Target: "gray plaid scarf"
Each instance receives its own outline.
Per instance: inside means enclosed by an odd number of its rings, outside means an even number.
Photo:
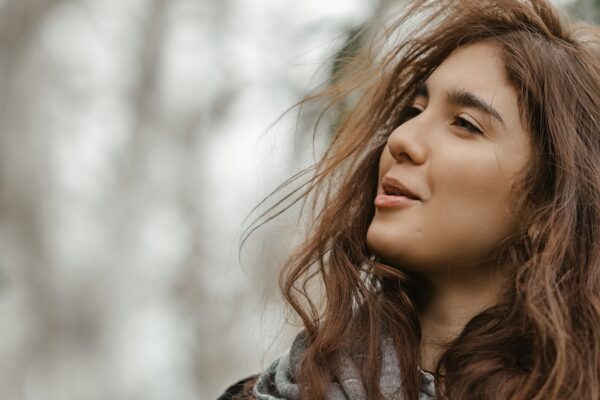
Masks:
[[[304,331],[297,335],[290,350],[284,354],[271,364],[269,368],[260,375],[254,388],[254,394],[258,400],[299,400],[299,387],[295,382],[293,373],[307,344],[307,337]],[[367,400],[366,393],[360,373],[357,366],[347,353],[341,353],[336,356],[335,364],[335,382],[330,383],[328,396],[328,400]],[[404,398],[400,386],[400,371],[396,352],[392,339],[388,338],[383,341],[382,349],[381,374],[379,384],[380,390],[386,399],[400,400]],[[419,400],[435,400],[434,376],[429,373],[421,370],[422,382]]]

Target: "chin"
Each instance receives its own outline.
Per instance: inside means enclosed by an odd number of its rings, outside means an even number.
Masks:
[[[419,251],[419,246],[408,238],[399,235],[393,236],[389,235],[389,230],[384,229],[380,230],[375,227],[370,227],[367,233],[366,241],[369,249],[382,263],[405,271],[418,273],[430,270],[435,263],[429,259],[432,254],[429,247],[422,252]]]
[[[380,261],[392,266],[398,266],[404,263],[401,256],[403,252],[401,248],[406,244],[406,240],[400,240],[389,235],[389,232],[383,232],[375,227],[371,226],[367,233],[366,241],[369,249]]]
[[[370,250],[376,253],[391,255],[392,253],[401,251],[400,248],[408,245],[411,247],[415,245],[410,243],[415,237],[411,233],[407,226],[395,224],[388,220],[375,217],[368,228],[366,235],[366,241]]]

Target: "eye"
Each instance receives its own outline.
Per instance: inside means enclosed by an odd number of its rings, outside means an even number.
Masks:
[[[453,125],[468,131],[469,132],[473,134],[483,134],[482,130],[477,127],[466,119],[462,117],[457,116],[452,124]]]
[[[415,106],[410,106],[403,111],[400,120],[400,124],[402,124],[411,119],[419,115],[422,111],[421,109]]]

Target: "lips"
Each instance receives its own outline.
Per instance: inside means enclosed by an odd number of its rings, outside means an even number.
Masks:
[[[403,196],[415,200],[421,200],[421,198],[416,194],[396,179],[389,176],[384,176],[382,180],[382,186],[383,190],[386,195],[395,196]]]

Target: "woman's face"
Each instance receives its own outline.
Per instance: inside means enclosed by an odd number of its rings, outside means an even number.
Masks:
[[[453,268],[477,267],[488,253],[515,232],[519,222],[509,202],[511,186],[533,153],[528,133],[521,123],[516,93],[506,79],[498,48],[488,43],[477,43],[456,49],[433,73],[419,90],[407,120],[392,132],[380,158],[377,196],[375,200],[376,212],[366,235],[369,248],[386,263],[416,272],[431,272]],[[411,200],[397,195],[403,190],[402,185],[421,199]]]

